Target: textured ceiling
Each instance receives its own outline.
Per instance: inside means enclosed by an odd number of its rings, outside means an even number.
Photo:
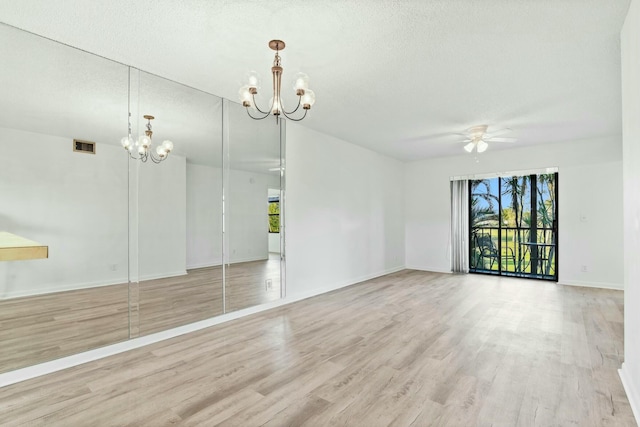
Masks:
[[[79,139],[120,146],[120,139],[128,133],[127,118],[129,100],[132,113],[132,131],[134,138],[143,133],[147,122],[142,117],[147,114],[155,116],[152,125],[155,145],[167,139],[175,143],[174,153],[186,157],[188,162],[220,167],[222,163],[222,100],[218,97],[178,83],[131,68],[131,92],[129,93],[130,67],[73,48],[6,25],[0,25],[0,57],[3,65],[0,69],[0,127],[11,128],[74,139]],[[231,168],[277,175],[280,155],[279,128],[272,122],[247,120],[246,111],[238,104],[230,102],[229,137],[233,144],[228,154]]]
[[[309,74],[318,99],[304,125],[403,160],[463,153],[454,133],[479,123],[512,128],[518,144],[492,143],[489,150],[621,134],[619,34],[630,0],[537,0],[343,1],[259,1],[153,0],[94,2],[79,0],[0,0],[0,21],[234,100],[246,71],[255,70],[268,80],[272,54],[266,43],[273,38],[283,38],[288,45],[282,54],[286,86],[298,70]]]

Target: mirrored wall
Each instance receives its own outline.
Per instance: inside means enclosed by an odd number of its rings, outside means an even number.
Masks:
[[[241,106],[202,91],[0,24],[0,85],[3,95],[0,99],[0,373],[215,317],[224,313],[280,299],[283,280],[283,176],[280,128],[272,120],[252,121]],[[139,136],[150,136],[150,152],[163,161],[139,160]],[[154,151],[166,141],[172,141],[171,152]],[[130,151],[123,148],[122,139],[131,137]]]
[[[138,330],[131,333],[143,335],[209,318],[223,313],[222,232],[222,151],[222,99],[217,97],[148,73],[132,69],[131,103],[133,139],[137,140],[151,129],[151,153],[167,139],[175,145],[165,160],[155,164],[151,158],[146,161],[131,159],[132,183],[137,177],[137,212],[131,209],[131,221],[137,228],[139,246],[137,252],[137,268],[132,268],[131,277],[137,288],[132,294],[138,297],[131,302],[137,306]]]
[[[229,139],[228,150],[225,154],[225,163],[229,166],[225,173],[225,226],[226,234],[225,245],[226,277],[225,307],[228,312],[275,300],[281,298],[281,246],[280,219],[281,165],[279,127],[274,123],[276,119],[255,121],[249,118],[243,106],[229,102],[228,113],[229,127]],[[266,213],[267,227],[264,227]]]

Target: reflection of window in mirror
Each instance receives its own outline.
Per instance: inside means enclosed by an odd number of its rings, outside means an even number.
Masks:
[[[268,189],[268,220],[269,242],[269,254],[279,254],[280,252],[280,189]]]
[[[268,215],[269,217],[269,233],[279,233],[279,196],[275,196],[273,197],[269,197],[268,201],[269,201]]]

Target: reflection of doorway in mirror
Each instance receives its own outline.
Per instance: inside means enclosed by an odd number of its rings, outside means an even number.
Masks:
[[[268,198],[268,242],[269,258],[279,258],[281,250],[280,249],[280,190],[269,188],[267,196]]]

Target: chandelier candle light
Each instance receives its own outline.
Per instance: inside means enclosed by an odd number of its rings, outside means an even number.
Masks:
[[[259,84],[259,79],[256,73],[252,72],[248,74],[248,83],[241,88],[239,92],[242,104],[246,109],[249,116],[256,120],[261,120],[272,114],[276,117],[277,124],[281,114],[288,119],[294,121],[300,121],[306,117],[307,112],[315,102],[315,95],[313,91],[308,88],[308,76],[303,73],[298,73],[295,78],[293,88],[298,98],[298,104],[294,110],[290,111],[286,111],[283,106],[281,96],[281,81],[283,69],[279,52],[285,48],[285,43],[280,40],[271,40],[268,45],[271,49],[276,51],[273,65],[271,69],[273,77],[273,95],[270,101],[270,108],[266,111],[261,110],[257,105],[255,100],[255,96],[258,92]],[[301,117],[295,118],[291,116],[299,110],[301,105],[305,113]],[[260,115],[258,116],[253,115],[249,109],[250,107],[255,108]]]
[[[148,159],[157,164],[165,160],[173,149],[173,143],[168,140],[163,141],[163,143],[156,148],[156,152],[155,155],[151,149],[153,130],[152,132],[151,120],[154,120],[154,116],[150,115],[144,115],[143,117],[148,121],[146,128],[145,134],[140,136],[137,141],[134,141],[131,134],[131,126],[129,123],[129,131],[128,136],[122,138],[121,141],[122,146],[127,150],[131,158],[135,160],[140,160],[146,163]],[[134,153],[137,152],[137,158]]]

